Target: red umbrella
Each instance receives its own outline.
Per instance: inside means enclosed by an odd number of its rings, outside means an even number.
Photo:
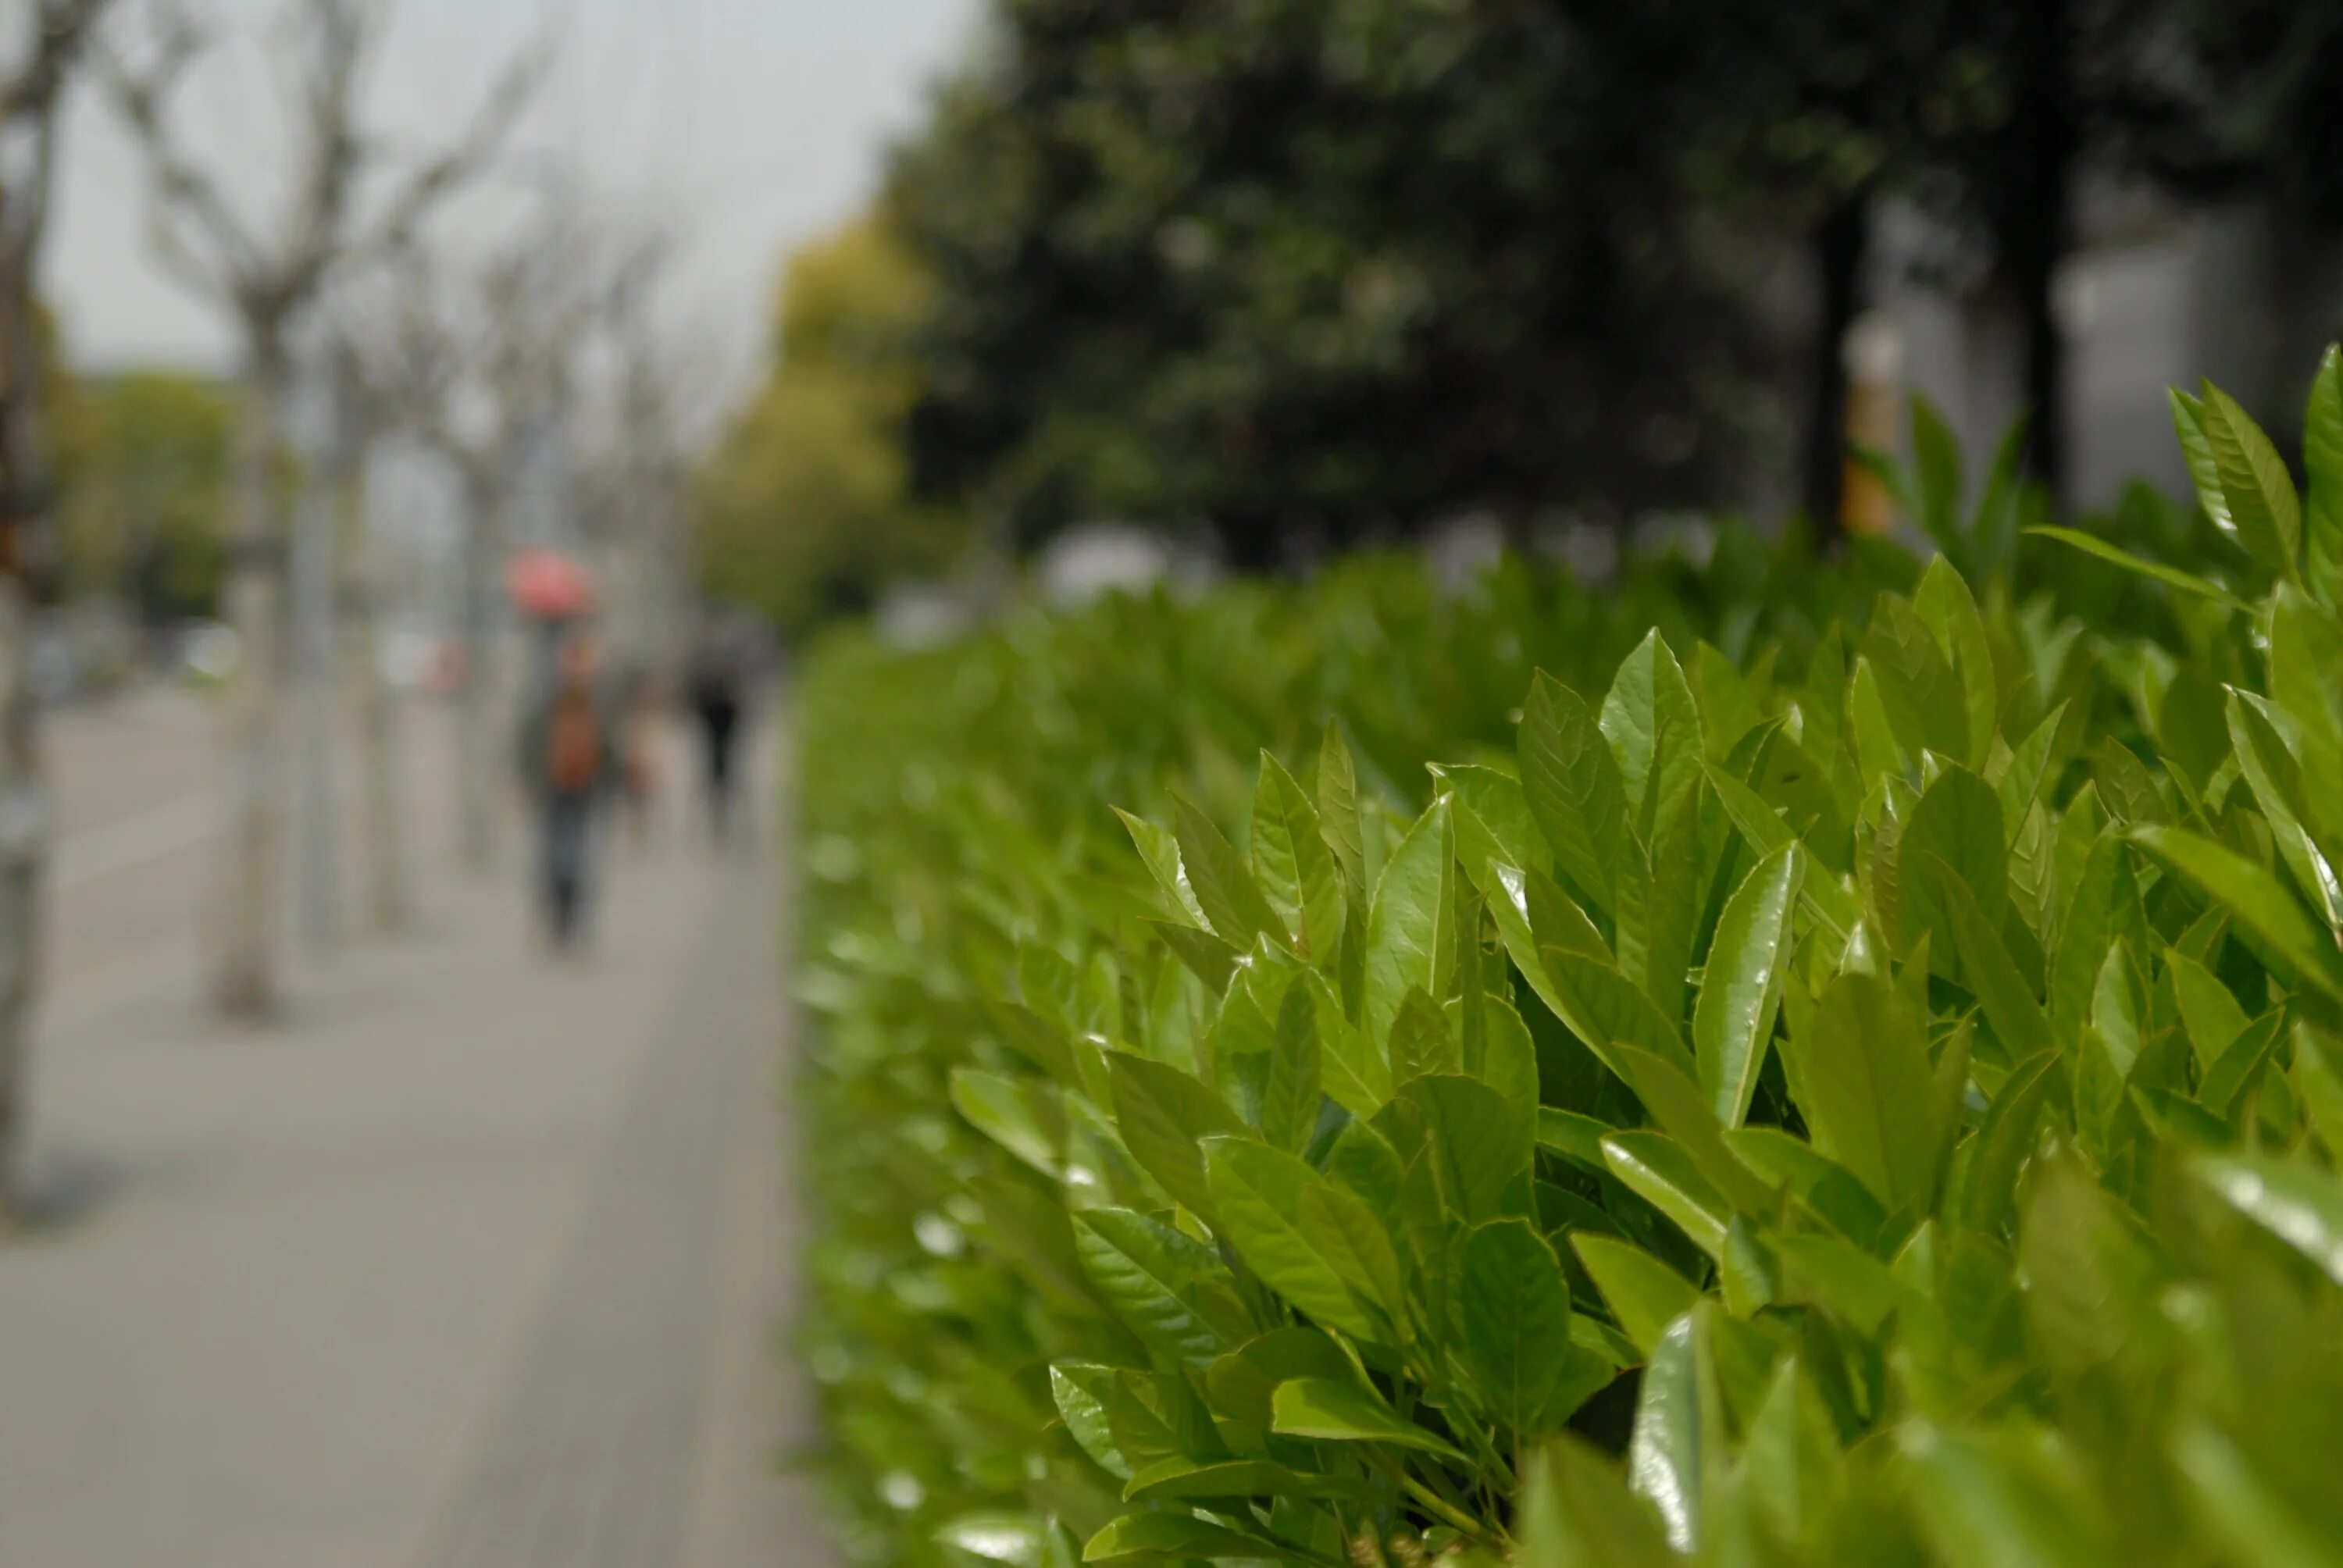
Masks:
[[[517,551],[508,562],[505,583],[515,605],[525,613],[546,618],[565,618],[587,613],[595,601],[593,577],[581,563],[557,550],[537,548]]]

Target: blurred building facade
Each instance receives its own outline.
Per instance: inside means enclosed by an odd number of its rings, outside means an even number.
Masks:
[[[2066,336],[2068,498],[2083,511],[2107,506],[2135,478],[2185,496],[2190,483],[2172,434],[2165,388],[2209,378],[2239,398],[2289,451],[2318,353],[2343,325],[2343,272],[2337,252],[2258,204],[2184,209],[2122,187],[2102,184],[2087,191],[2080,216],[2081,242],[2059,280],[2057,303]],[[1965,288],[1943,277],[1954,244],[1942,226],[1909,206],[1884,210],[1873,253],[1871,330],[1885,327],[1903,390],[1930,397],[1961,437],[1974,494],[2001,435],[2020,413],[2022,344],[2014,311],[1987,290]]]

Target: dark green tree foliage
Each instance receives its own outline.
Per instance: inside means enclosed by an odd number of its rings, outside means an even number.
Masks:
[[[913,419],[918,473],[930,489],[970,497],[1024,539],[1096,516],[1167,522],[1210,518],[1239,561],[1272,559],[1283,536],[1337,545],[1477,507],[1513,520],[1557,505],[1604,514],[1717,498],[1745,447],[1755,347],[1744,307],[1747,247],[1720,226],[1722,208],[1684,198],[1729,35],[1699,24],[1706,7],[1356,0],[1209,0],[1203,4],[1007,0],[982,59],[940,95],[932,126],[899,160],[893,196],[906,232],[939,281],[930,391]]]
[[[1874,0],[1815,0],[1797,5],[1715,5],[1705,23],[1728,35],[1725,66],[1706,94],[1716,166],[1710,188],[1738,193],[1767,226],[1801,237],[1815,282],[1813,332],[1805,355],[1810,394],[1804,412],[1801,499],[1809,517],[1828,532],[1840,513],[1847,381],[1841,351],[1848,328],[1871,299],[1873,213],[1882,197],[1911,192],[1925,180],[1932,152],[1965,130],[1992,123],[2005,110],[1994,58],[1965,35],[1973,8],[1952,0],[1916,0],[1889,6]]]
[[[1273,559],[1285,538],[1333,545],[1478,507],[1513,520],[1558,508],[1598,517],[1749,494],[1747,454],[1782,383],[1765,329],[1780,297],[1761,286],[1789,252],[1807,252],[1815,281],[1814,336],[1803,352],[1803,500],[1818,518],[1835,515],[1845,403],[1837,346],[1865,299],[1870,216],[1881,196],[1909,196],[1952,222],[1939,279],[2006,300],[2023,340],[2020,400],[2034,412],[2026,466],[2056,494],[2064,472],[2066,348],[2053,285],[2076,242],[2079,183],[2097,174],[2142,180],[2187,203],[2253,187],[2324,192],[2334,116],[2313,63],[2343,51],[2333,6],[2225,8],[2205,0],[1829,0],[1787,7],[1681,0],[1632,6],[1478,0],[1001,1],[981,58],[940,95],[930,126],[900,158],[892,193],[909,236],[939,281],[930,389],[912,418],[917,480],[928,493],[970,500],[1023,539],[1087,517],[1215,521],[1239,560]]]

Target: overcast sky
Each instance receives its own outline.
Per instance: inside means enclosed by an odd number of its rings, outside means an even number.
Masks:
[[[394,21],[367,90],[368,117],[394,155],[448,139],[500,63],[532,32],[553,26],[568,41],[507,170],[447,221],[453,242],[480,241],[534,198],[529,173],[566,159],[602,206],[675,224],[687,256],[673,307],[699,331],[740,347],[757,343],[779,262],[789,248],[850,216],[872,190],[888,138],[914,123],[925,87],[969,46],[980,0],[387,0]],[[143,169],[110,105],[85,87],[69,118],[56,226],[46,259],[45,295],[59,307],[72,357],[90,367],[160,361],[226,367],[230,344],[218,316],[155,265],[146,246]],[[287,172],[279,153],[280,104],[269,64],[267,23],[283,0],[209,0],[231,42],[188,79],[179,120],[206,161],[235,171],[229,186],[246,213],[259,221],[281,197]]]

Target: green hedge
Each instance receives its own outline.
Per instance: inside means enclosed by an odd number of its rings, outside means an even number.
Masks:
[[[1925,566],[1877,549],[1835,567],[1726,528],[1703,560],[1640,558],[1599,591],[1513,562],[1452,598],[1397,561],[1356,563],[1310,587],[1115,602],[920,656],[834,645],[802,691],[804,1116],[815,1230],[809,1342],[843,1543],[858,1562],[1417,1563],[1442,1553],[1530,1563],[2288,1563],[2343,1559],[2343,374],[2329,352],[2308,415],[2307,504],[2265,437],[2219,393],[2175,400],[2204,515],[2193,521],[2139,497],[2087,534],[2019,538],[2028,504],[2001,466],[1972,511],[1929,419],[1897,484],[1944,553]]]

